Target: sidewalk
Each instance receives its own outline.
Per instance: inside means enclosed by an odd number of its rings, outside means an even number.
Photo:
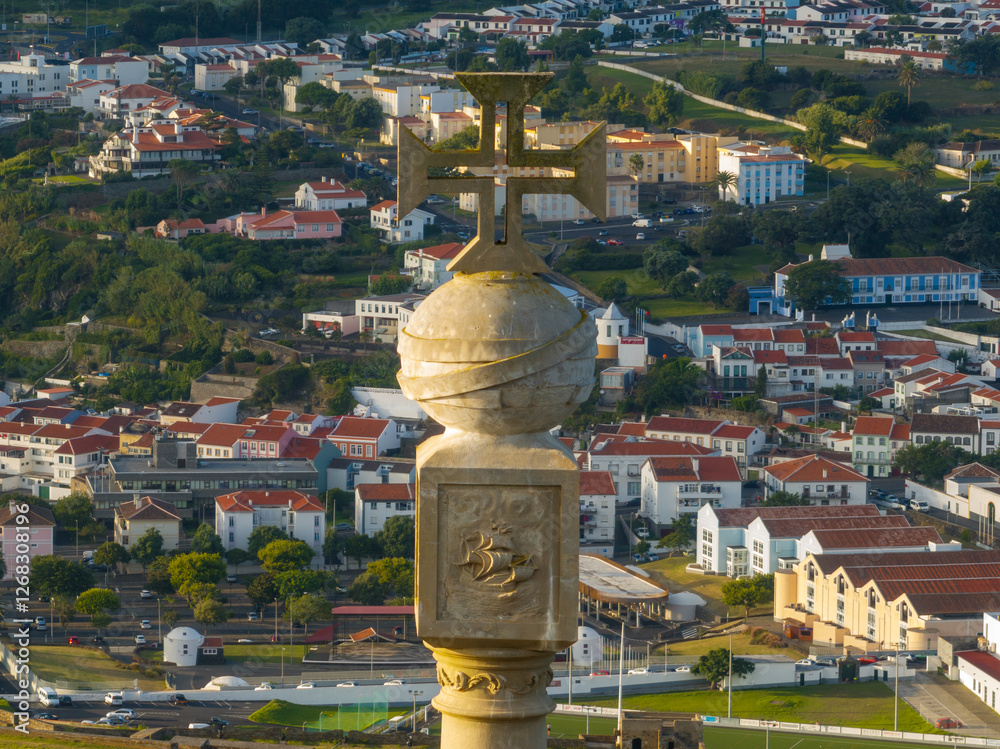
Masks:
[[[969,690],[958,682],[953,682],[938,674],[918,671],[913,680],[900,681],[899,696],[914,708],[933,726],[938,718],[947,717],[955,718],[962,722],[963,728],[948,730],[959,735],[995,738],[1000,734],[1000,716],[992,710]]]

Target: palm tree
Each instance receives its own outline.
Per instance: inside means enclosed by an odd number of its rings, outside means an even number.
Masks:
[[[629,170],[633,175],[640,176],[644,168],[645,164],[644,158],[641,153],[635,153],[629,156]]]
[[[910,98],[912,87],[920,85],[920,76],[919,69],[913,59],[907,55],[903,55],[900,59],[900,69],[897,77],[900,87],[907,87],[907,106],[910,107]]]
[[[713,181],[716,186],[723,192],[723,200],[727,200],[728,190],[731,188],[735,188],[737,184],[737,176],[731,172],[725,171],[719,171],[716,175]]]
[[[869,142],[886,131],[887,127],[887,122],[883,109],[873,106],[865,110],[861,116],[857,125],[858,133]]]

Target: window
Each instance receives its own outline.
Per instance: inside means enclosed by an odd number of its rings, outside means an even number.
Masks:
[[[627,494],[632,495],[636,495],[640,494],[641,490],[641,482],[631,482],[627,482]]]

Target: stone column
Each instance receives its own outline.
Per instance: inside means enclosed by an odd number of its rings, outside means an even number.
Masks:
[[[546,716],[554,707],[545,690],[552,679],[552,657],[576,640],[579,538],[579,470],[571,453],[547,431],[572,411],[592,389],[596,331],[593,321],[545,282],[527,274],[496,272],[458,275],[419,306],[400,338],[402,388],[448,429],[420,446],[417,457],[417,632],[434,653],[441,692],[432,704],[443,713],[442,746],[446,749],[540,749],[546,745]]]

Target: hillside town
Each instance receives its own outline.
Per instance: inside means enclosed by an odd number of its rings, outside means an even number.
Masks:
[[[0,491],[0,692],[1,736],[38,745],[239,747],[248,742],[313,746],[572,747],[816,749],[838,742],[901,749],[924,742],[986,747],[1000,735],[1000,538],[1000,271],[995,250],[1000,232],[1000,0],[769,0],[550,0],[520,5],[414,0],[388,6],[357,0],[303,6],[74,4],[58,8],[12,5],[0,34]]]

